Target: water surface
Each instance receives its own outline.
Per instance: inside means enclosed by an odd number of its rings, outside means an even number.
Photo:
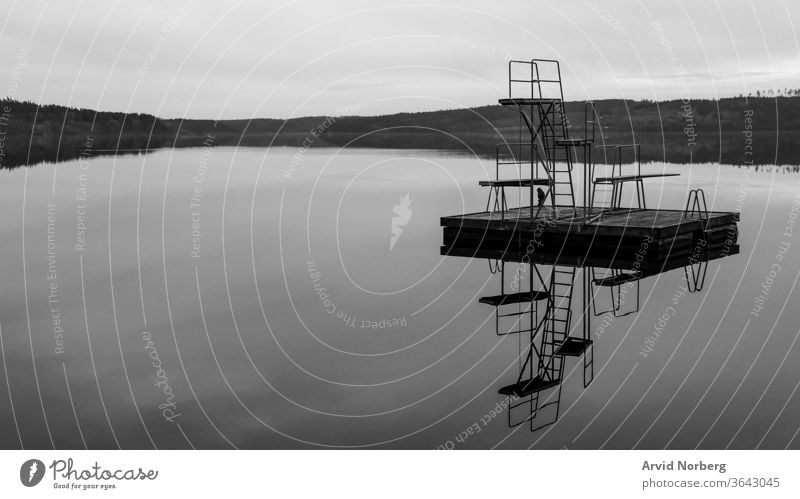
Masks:
[[[494,335],[493,309],[476,301],[497,288],[485,261],[440,256],[440,216],[483,210],[485,195],[476,182],[494,173],[492,161],[417,150],[193,148],[117,157],[102,157],[0,172],[2,195],[0,317],[3,369],[0,373],[0,445],[4,448],[210,448],[377,447],[433,448],[450,443],[457,448],[725,448],[797,448],[800,311],[794,291],[800,264],[791,236],[797,208],[800,176],[765,169],[757,171],[717,165],[647,165],[647,170],[680,172],[684,175],[647,184],[650,207],[682,208],[690,187],[704,187],[712,210],[742,211],[739,254],[710,264],[702,292],[678,297],[675,311],[646,357],[641,353],[657,322],[685,284],[682,270],[643,280],[641,312],[595,330],[597,379],[584,391],[579,370],[566,372],[560,422],[544,431],[509,430],[504,414],[487,418],[501,399],[496,389],[515,380],[519,350],[517,338]],[[409,215],[392,247],[394,209],[407,194]],[[456,438],[481,419],[480,431]]]

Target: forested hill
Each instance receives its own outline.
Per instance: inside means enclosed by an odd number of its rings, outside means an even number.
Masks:
[[[90,137],[93,151],[99,154],[108,151],[197,146],[204,142],[222,145],[316,147],[332,146],[437,149],[492,156],[498,142],[518,140],[519,116],[512,110],[495,105],[464,109],[371,116],[307,117],[286,120],[262,118],[250,120],[196,120],[164,119],[145,114],[128,114],[4,100],[0,104],[0,163],[5,167],[76,158]],[[599,143],[640,143],[644,161],[745,163],[751,161],[756,164],[800,164],[800,96],[740,97],[716,100],[664,101],[601,100],[594,103],[600,127],[595,131]],[[572,136],[583,135],[584,103],[570,102],[566,106]]]

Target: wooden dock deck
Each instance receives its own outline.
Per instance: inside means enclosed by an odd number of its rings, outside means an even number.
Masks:
[[[738,253],[738,228],[739,214],[730,212],[708,212],[707,216],[691,215],[682,210],[630,209],[596,209],[584,215],[583,207],[541,207],[538,217],[532,219],[530,206],[507,210],[503,214],[496,212],[482,212],[442,217],[443,239],[441,253],[445,255],[516,260],[527,258],[537,263],[572,262],[577,265],[587,265],[610,268],[637,268],[644,271],[668,270],[664,266],[676,266],[690,259],[710,259]]]

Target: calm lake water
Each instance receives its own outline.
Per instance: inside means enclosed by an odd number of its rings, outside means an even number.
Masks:
[[[3,368],[0,372],[0,447],[5,448],[268,448],[319,447],[480,448],[799,448],[800,309],[795,289],[800,270],[800,246],[790,235],[800,188],[800,175],[715,165],[648,165],[647,169],[680,172],[682,176],[648,183],[648,204],[682,209],[690,187],[704,187],[712,210],[741,211],[740,254],[710,263],[703,291],[683,296],[684,272],[679,269],[641,282],[642,310],[595,331],[596,380],[584,391],[576,361],[568,362],[559,423],[537,433],[507,428],[506,415],[490,416],[501,398],[496,389],[515,381],[519,346],[515,336],[497,337],[494,331],[494,309],[476,300],[498,289],[486,261],[439,256],[441,216],[482,210],[486,200],[476,181],[493,174],[493,161],[414,150],[377,150],[196,148],[67,162],[0,172],[1,248],[0,324]],[[404,220],[393,244],[392,219],[399,204]],[[675,311],[662,329],[655,326],[675,298]],[[478,422],[481,431],[458,438]]]

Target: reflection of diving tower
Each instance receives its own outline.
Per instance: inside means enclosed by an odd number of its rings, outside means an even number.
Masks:
[[[516,277],[527,277],[529,289],[520,291],[521,284],[514,286],[513,293],[506,293],[506,262],[500,261],[492,268],[500,274],[500,294],[481,298],[480,302],[494,306],[496,310],[496,331],[499,335],[514,333],[526,336],[520,354],[521,363],[516,383],[498,389],[500,393],[511,397],[508,413],[509,425],[513,427],[529,421],[531,432],[556,422],[560,407],[561,385],[566,357],[583,357],[584,388],[593,380],[593,354],[588,321],[583,320],[583,334],[579,337],[570,334],[573,293],[576,270],[574,266],[552,265],[548,279],[543,277],[539,265],[532,263],[520,264]],[[582,287],[584,308],[588,304],[587,287]],[[502,324],[502,319],[515,318],[515,323],[511,326]],[[545,304],[544,311],[539,314],[539,303]],[[588,278],[588,273],[584,272],[584,278]]]

